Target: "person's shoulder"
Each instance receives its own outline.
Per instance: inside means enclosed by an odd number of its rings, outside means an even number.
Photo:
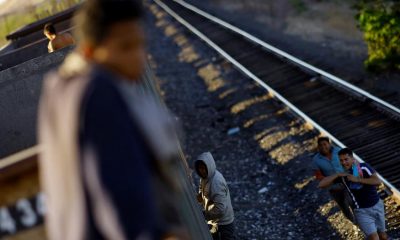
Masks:
[[[66,32],[62,33],[63,40],[69,41],[73,41],[74,39],[72,35],[72,34],[69,33],[69,32]]]
[[[368,163],[364,162],[360,163],[359,162],[360,167],[363,167],[372,169],[372,168]]]
[[[66,90],[72,88],[77,88],[74,86],[78,85],[82,85],[83,83],[82,78],[85,78],[84,74],[68,72],[66,72],[64,67],[65,63],[65,60],[63,64],[63,65],[58,68],[59,69],[54,69],[45,74],[43,80],[43,88],[52,91],[59,93],[59,91],[64,90]],[[67,58],[69,57],[68,55]]]
[[[104,74],[102,70],[99,66],[91,65],[85,75],[87,79],[88,83],[86,90],[85,88],[84,98],[87,103],[88,100],[92,101],[103,102],[107,102],[114,98],[118,96],[117,88],[108,74]]]
[[[341,149],[341,148],[334,146],[332,148],[334,153],[338,154],[338,153]]]
[[[57,71],[53,70],[44,75],[44,77],[42,89],[43,95],[53,95],[61,81],[62,80]]]
[[[321,158],[321,154],[318,152],[316,152],[312,157],[312,162],[315,163]]]
[[[221,184],[226,185],[226,181],[222,173],[217,170],[216,170],[213,179],[214,177],[213,182],[214,182],[218,184]]]
[[[63,32],[61,35],[64,37],[72,37],[72,35],[68,32]]]
[[[222,191],[227,188],[227,184],[225,179],[222,174],[218,171],[216,171],[213,177],[211,184],[212,191],[211,191],[213,194]]]
[[[368,175],[372,175],[376,172],[375,171],[369,164],[364,162],[365,163],[360,163],[360,167],[362,171],[367,173]]]
[[[114,99],[119,99],[120,95],[117,89],[117,88],[110,77],[101,73],[97,72],[97,70],[92,70],[92,71],[88,76],[89,80],[89,84],[85,96],[93,101],[104,102],[106,103]]]

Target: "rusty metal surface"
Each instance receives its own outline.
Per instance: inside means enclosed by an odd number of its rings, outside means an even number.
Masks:
[[[0,165],[0,187],[1,191],[0,200],[0,209],[2,216],[0,220],[1,227],[0,230],[0,238],[12,240],[23,239],[30,239],[34,240],[45,239],[43,227],[43,196],[39,194],[40,190],[37,160],[38,152],[38,148],[32,148],[1,160]]]

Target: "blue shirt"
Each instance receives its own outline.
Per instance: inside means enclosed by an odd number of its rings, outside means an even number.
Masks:
[[[332,153],[332,159],[330,160],[326,157],[318,153],[313,157],[312,166],[312,170],[315,171],[320,170],[324,176],[329,176],[338,173],[344,172],[344,170],[341,164],[338,155],[338,151],[339,153],[340,149],[336,147],[331,147]]]
[[[369,208],[374,206],[379,200],[379,196],[376,187],[377,186],[365,184],[361,184],[362,186],[361,188],[357,189],[353,189],[350,184],[350,183],[346,178],[342,178],[346,186],[346,188],[350,193],[351,197],[352,197],[354,202],[355,208]],[[366,163],[360,163],[360,167],[363,173],[363,178],[369,178],[376,172]],[[352,174],[352,169],[350,169],[348,173]]]

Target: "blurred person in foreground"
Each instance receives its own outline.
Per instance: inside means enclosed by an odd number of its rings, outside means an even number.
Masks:
[[[331,145],[329,138],[325,137],[319,137],[317,141],[318,147],[318,152],[314,155],[311,168],[314,173],[316,179],[320,181],[329,176],[334,175],[338,173],[343,173],[344,171],[339,159],[338,153],[340,149]],[[342,182],[337,181],[329,187],[329,191],[330,195],[339,207],[346,218],[353,222],[354,222],[354,216],[353,211],[351,205],[351,200],[348,195]]]
[[[385,226],[385,219],[384,204],[377,191],[377,186],[381,185],[381,181],[378,177],[374,169],[366,163],[359,163],[354,159],[352,150],[345,148],[338,152],[341,163],[345,170],[345,173],[337,173],[323,179],[318,186],[323,187],[328,187],[334,182],[338,180],[342,181],[352,198],[354,205],[354,212],[356,223],[369,240],[384,240],[388,239]]]
[[[68,32],[62,33],[57,33],[56,29],[52,23],[47,23],[44,27],[44,35],[49,39],[48,48],[48,52],[50,53],[68,46],[75,44],[75,41],[71,34],[67,33]]]
[[[176,155],[176,142],[171,137],[168,113],[147,94],[140,89],[139,80],[143,70],[145,59],[145,42],[143,30],[139,22],[142,12],[140,4],[132,0],[87,0],[75,16],[78,44],[76,49],[68,56],[57,71],[49,74],[46,78],[40,104],[39,121],[39,141],[42,147],[40,158],[40,174],[47,205],[46,226],[49,239],[59,240],[108,239],[184,239],[170,233],[169,225],[174,221],[179,222],[172,212],[166,218],[162,212],[175,206],[161,206],[167,203],[163,197],[173,194],[173,184],[166,176],[162,161],[168,161]]]
[[[223,175],[216,169],[216,165],[213,157],[210,152],[205,152],[197,157],[195,163],[195,171],[200,177],[199,192],[197,198],[199,203],[203,206],[205,218],[208,222],[212,236],[214,240],[231,240],[235,239],[234,222],[234,214],[231,202],[229,189]]]

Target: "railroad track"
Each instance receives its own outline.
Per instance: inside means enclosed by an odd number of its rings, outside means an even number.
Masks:
[[[194,8],[188,5],[184,7],[176,2],[169,1],[166,6],[160,1],[155,1],[169,13],[176,12],[173,16],[183,23],[187,21],[200,32],[194,32],[202,36],[204,40],[237,66],[243,72],[264,87],[273,95],[288,106],[295,113],[299,115],[320,131],[331,137],[338,146],[351,146],[358,154],[360,160],[364,160],[374,166],[381,175],[387,185],[394,193],[398,195],[400,167],[396,165],[399,157],[399,122],[399,112],[397,108],[356,89],[342,81],[311,66],[297,62],[286,54],[263,43],[259,40],[238,30],[232,31],[230,26],[200,11],[204,16],[193,13]],[[16,239],[43,239],[44,233],[42,222],[44,214],[43,196],[40,192],[37,169],[37,155],[39,151],[37,146],[4,159],[0,159],[0,188],[3,193],[0,198],[1,219],[0,238],[7,236],[12,236]],[[205,22],[205,16],[210,20]]]
[[[294,113],[302,118],[314,128],[332,139],[334,143],[340,147],[348,147],[354,150],[357,160],[368,163],[376,169],[387,188],[394,194],[395,199],[400,202],[400,109],[347,82],[302,61],[223,21],[183,1],[178,0],[172,1],[154,0],[160,7],[213,48],[245,74],[257,82],[273,96],[283,103]]]

